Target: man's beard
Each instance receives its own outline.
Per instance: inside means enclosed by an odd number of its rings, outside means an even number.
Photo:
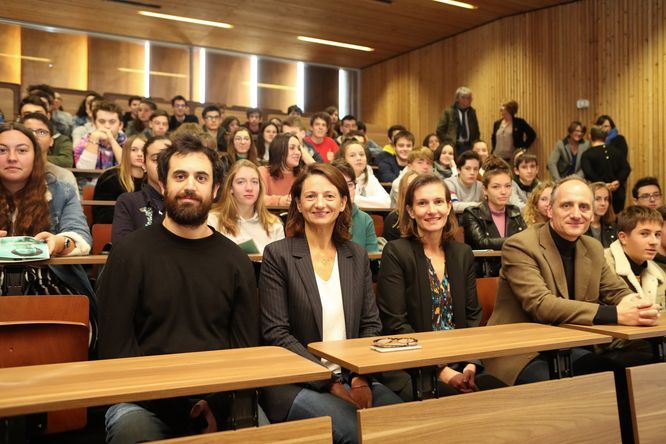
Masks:
[[[203,199],[195,193],[190,191],[185,191],[173,197],[166,193],[164,197],[165,201],[165,208],[169,218],[179,225],[195,228],[204,224],[207,220],[208,214],[212,204],[212,199]],[[183,203],[179,200],[186,197],[197,201],[198,202]]]

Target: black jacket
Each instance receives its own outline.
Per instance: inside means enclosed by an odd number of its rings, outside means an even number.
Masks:
[[[600,227],[601,231],[601,237],[600,241],[604,248],[609,248],[611,243],[613,243],[617,238],[617,227],[613,224],[607,225],[602,222]],[[589,237],[594,237],[590,227],[586,233]]]
[[[506,239],[512,235],[526,229],[526,225],[521,215],[519,208],[510,204],[506,206],[506,224],[505,237],[501,237],[492,217],[486,200],[482,204],[477,207],[472,207],[466,208],[463,214],[463,224],[465,236],[465,242],[474,249],[482,249],[501,250]],[[501,265],[501,258],[485,258],[483,261],[483,270],[479,270],[480,276],[498,276]]]
[[[522,118],[514,117],[512,122],[514,146],[514,150],[519,149],[529,149],[536,139],[536,134],[532,127]],[[491,138],[493,150],[494,150],[496,143],[496,133],[500,126],[502,120],[497,120],[494,124]]]

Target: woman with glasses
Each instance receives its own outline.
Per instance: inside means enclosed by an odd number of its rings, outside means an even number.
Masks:
[[[239,127],[231,134],[227,148],[227,150],[221,158],[225,172],[238,160],[242,159],[246,159],[258,165],[258,160],[257,151],[250,130],[245,127]]]
[[[457,227],[457,218],[452,208],[450,192],[437,174],[428,173],[419,175],[409,184],[400,213],[399,225],[402,238],[390,242],[384,247],[378,281],[378,304],[383,327],[383,334],[389,335],[448,330],[459,328],[478,327],[482,314],[477,298],[474,258],[470,246],[452,240]],[[420,378],[412,379],[417,374],[403,371],[389,372],[383,375],[385,384],[407,402],[431,392],[438,391],[441,396],[500,387],[504,385],[493,376],[480,374],[482,369],[480,361],[457,363],[443,363],[435,368],[421,369]],[[433,375],[438,383],[432,388]]]
[[[616,216],[612,204],[612,193],[605,182],[596,182],[589,185],[594,196],[593,209],[593,216],[588,230],[586,234],[600,241],[604,248],[609,248],[612,243],[617,239],[617,229],[615,224]]]
[[[572,121],[568,127],[567,131],[568,133],[567,137],[557,141],[548,162],[548,170],[554,182],[564,177],[574,174],[584,177],[584,174],[581,168],[581,161],[582,155],[590,146],[590,142],[584,139],[586,128],[578,121]]]
[[[290,192],[292,185],[302,166],[301,155],[302,157],[300,140],[292,133],[279,134],[272,142],[270,148],[270,161],[268,166],[259,167],[259,171],[266,188],[265,204],[271,206],[288,206],[291,202]]]
[[[358,442],[356,409],[401,402],[399,398],[384,386],[365,376],[348,373],[332,362],[319,359],[306,349],[310,342],[337,340],[377,336],[382,329],[373,292],[369,261],[365,249],[350,241],[351,201],[348,186],[339,170],[328,164],[313,164],[297,177],[292,187],[287,232],[292,233],[291,237],[269,244],[264,251],[259,283],[262,333],[265,344],[284,347],[329,369],[333,375],[332,380],[286,385],[264,389],[262,405],[272,422],[327,416],[332,418],[334,442]]]

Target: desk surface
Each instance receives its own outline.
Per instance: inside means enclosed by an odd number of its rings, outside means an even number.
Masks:
[[[112,201],[106,200],[88,200],[84,199],[82,200],[81,201],[81,205],[84,206],[115,206],[116,202],[117,201],[110,200]]]
[[[422,348],[417,350],[383,353],[374,351],[369,348],[375,338],[363,338],[341,341],[318,342],[309,344],[308,349],[313,353],[352,371],[361,374],[428,366],[468,360],[515,355],[519,354],[607,343],[611,341],[611,337],[583,331],[556,327],[535,323],[520,323],[448,331],[417,333],[392,336],[417,338]]]
[[[562,327],[583,331],[591,332],[606,335],[615,338],[630,340],[654,338],[655,337],[666,336],[666,313],[662,311],[656,326],[647,327],[643,326],[604,325],[585,325],[563,324]]]
[[[84,255],[82,256],[67,256],[53,257],[44,261],[34,261],[17,264],[14,265],[27,265],[25,266],[34,265],[74,265],[78,264],[83,265],[92,265],[105,264],[108,258],[108,255]]]
[[[324,367],[280,347],[257,347],[251,348],[129,358],[44,365],[0,369],[0,417],[127,402],[264,387],[274,385],[329,379],[331,373]]]

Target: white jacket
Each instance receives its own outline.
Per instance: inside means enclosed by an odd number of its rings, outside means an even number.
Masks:
[[[369,165],[366,166],[365,179],[357,177],[356,182],[356,189],[354,202],[361,208],[386,208],[390,207],[390,197],[388,193],[380,183],[376,176],[374,174],[372,169]]]

